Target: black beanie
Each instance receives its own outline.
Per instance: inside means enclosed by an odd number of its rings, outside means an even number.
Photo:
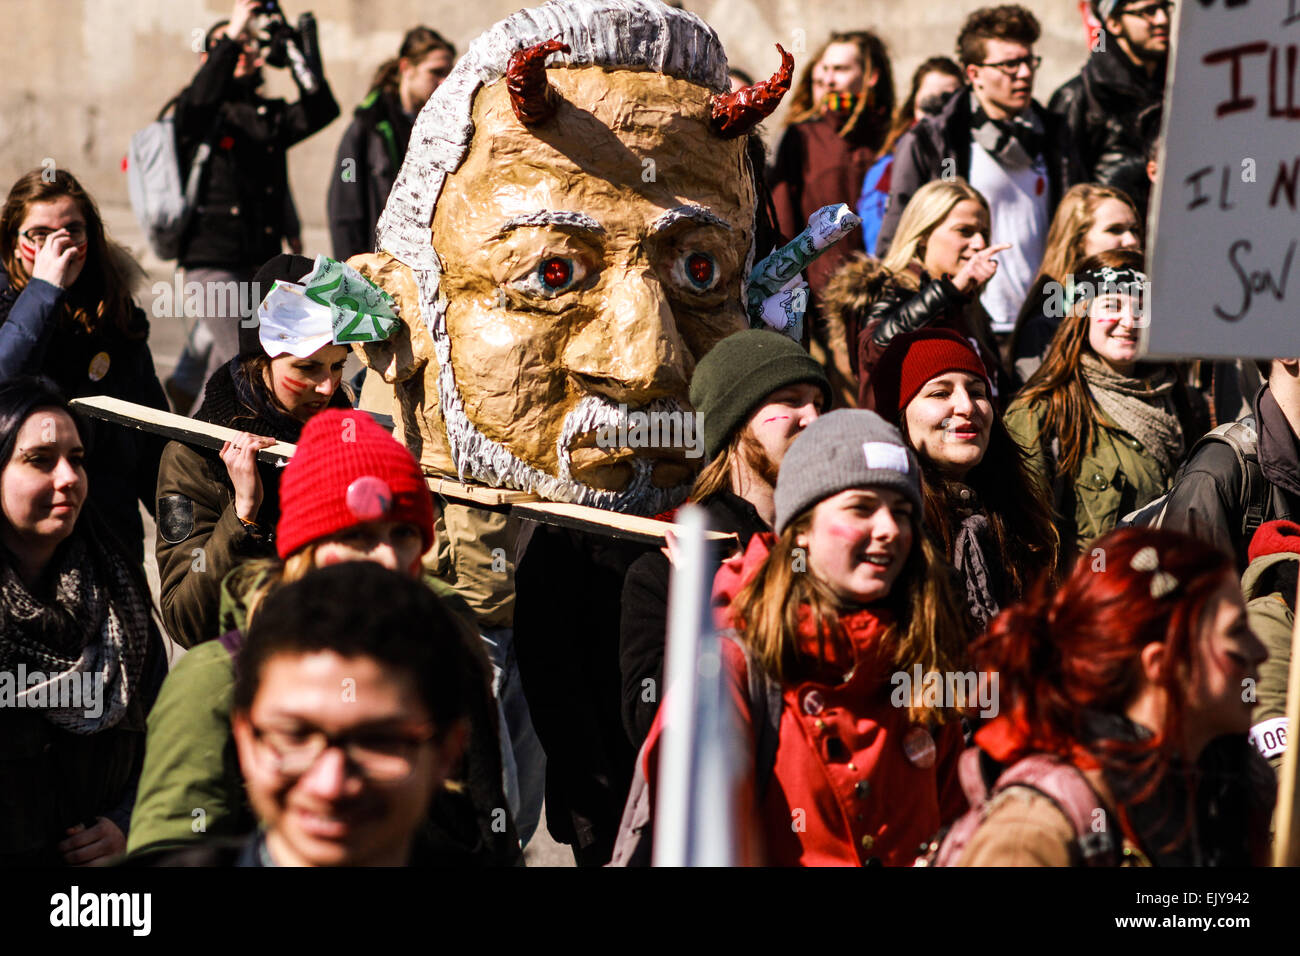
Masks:
[[[827,409],[831,401],[831,386],[823,368],[797,343],[776,332],[762,329],[749,329],[731,335],[716,344],[697,364],[690,386],[690,402],[701,417],[705,450],[710,461],[722,452],[735,432],[770,394],[789,385],[807,383],[820,387]]]
[[[266,262],[254,276],[254,288],[258,306],[270,291],[272,284],[277,281],[298,283],[310,273],[314,266],[314,260],[303,256],[288,254],[279,254]],[[245,358],[265,353],[258,336],[259,321],[255,304],[252,316],[243,316],[239,329],[239,358]]]

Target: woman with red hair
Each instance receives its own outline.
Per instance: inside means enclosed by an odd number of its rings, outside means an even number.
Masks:
[[[1260,665],[1268,653],[1250,630],[1231,559],[1205,544],[1176,532],[1126,527],[1100,538],[1054,596],[1041,587],[1034,597],[1002,613],[972,651],[981,670],[999,677],[1001,714],[975,733],[976,746],[963,755],[962,781],[974,810],[956,825],[939,848],[937,862],[973,866],[1151,863],[1158,865],[1248,865],[1265,863],[1274,787],[1269,768],[1247,739]]]

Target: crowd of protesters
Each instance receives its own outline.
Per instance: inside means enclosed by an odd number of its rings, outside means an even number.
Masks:
[[[738,806],[743,860],[774,865],[1260,865],[1268,860],[1276,768],[1286,747],[1286,693],[1300,535],[1300,358],[1259,362],[1257,392],[1224,399],[1204,364],[1144,362],[1137,330],[1148,288],[1143,245],[1169,45],[1170,0],[1092,0],[1103,41],[1044,109],[1034,98],[1039,22],[1010,4],[972,12],[954,37],[957,59],[927,58],[897,109],[889,48],[872,29],[835,32],[805,63],[759,195],[781,242],[829,203],[858,208],[863,224],[810,267],[806,341],[755,328],[728,336],[694,366],[689,400],[703,422],[704,464],[689,496],[734,543],[716,568],[711,601],[746,774]],[[519,866],[545,800],[549,830],[584,866],[643,861],[628,821],[641,788],[653,806],[663,737],[669,590],[678,555],[671,533],[662,549],[506,518],[435,498],[413,454],[369,415],[341,377],[350,350],[309,324],[207,313],[165,392],[148,347],[148,322],[130,292],[139,271],[72,173],[34,171],[14,182],[0,216],[0,634],[0,828],[0,864]],[[277,26],[300,96],[292,105],[259,93],[267,53],[254,0],[208,30],[197,75],[175,101],[179,157],[211,164],[178,263],[197,282],[297,282],[310,272],[286,175],[285,152],[339,115],[314,42]],[[378,71],[343,135],[327,205],[334,254],[368,253],[420,109],[454,67],[456,47],[422,25]],[[69,399],[108,395],[234,430],[219,450],[81,417]],[[895,695],[891,674],[992,674],[998,701]],[[157,604],[145,579],[142,504],[156,520]],[[477,556],[521,554],[504,581],[476,581]],[[1249,363],[1212,363],[1213,373],[1246,381]],[[262,454],[279,442],[297,446],[284,468]]]

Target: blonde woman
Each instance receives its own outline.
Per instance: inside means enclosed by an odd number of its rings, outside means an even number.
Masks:
[[[1004,394],[1005,377],[1001,372],[987,317],[978,303],[978,292],[997,271],[996,255],[1010,246],[989,244],[989,207],[983,196],[962,179],[931,181],[916,192],[903,214],[889,253],[879,265],[865,261],[852,264],[834,288],[838,294],[848,287],[856,287],[858,299],[850,308],[856,317],[860,407],[872,407],[871,375],[881,355],[897,335],[927,327],[948,328],[976,341],[993,383],[995,400]],[[842,303],[839,295],[829,298]]]
[[[1096,184],[1077,184],[1065,194],[1050,227],[1044,259],[1017,319],[1011,342],[1011,351],[1016,385],[1027,381],[1042,363],[1063,316],[1063,310],[1052,305],[1062,301],[1061,295],[1052,296],[1053,283],[1061,286],[1084,258],[1115,249],[1141,250],[1141,230],[1136,208],[1128,196],[1119,189]]]

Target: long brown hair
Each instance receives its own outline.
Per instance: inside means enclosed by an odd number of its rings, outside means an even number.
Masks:
[[[1095,438],[1097,412],[1088,387],[1080,359],[1085,349],[1092,351],[1089,342],[1089,302],[1085,300],[1070,306],[1068,313],[1058,328],[1043,362],[1019,394],[1012,406],[1044,404],[1047,408],[1042,434],[1056,438],[1059,443],[1056,466],[1057,474],[1077,475],[1084,458],[1092,449]],[[1130,250],[1110,250],[1087,258],[1077,266],[1077,273],[1108,267],[1143,270],[1143,255]]]
[[[812,102],[812,71],[831,44],[852,43],[858,50],[863,69],[862,88],[856,92],[862,95],[854,111],[838,133],[844,139],[883,137],[894,110],[895,96],[891,62],[884,42],[871,30],[835,32],[806,63],[792,96],[786,122],[787,127],[819,116],[820,104]],[[872,87],[868,82],[872,71],[877,72],[877,83]]]
[[[808,606],[819,643],[819,658],[825,661],[827,643],[841,644],[847,640],[838,618],[846,610],[827,585],[807,565],[806,555],[798,555],[797,537],[811,526],[813,507],[790,522],[753,578],[741,588],[731,606],[738,632],[767,672],[778,681],[807,671],[819,662],[801,658],[797,647],[801,609]],[[951,571],[917,515],[913,520],[913,545],[886,602],[896,617],[882,640],[898,670],[907,671],[919,664],[924,672],[951,672],[965,661],[969,626],[953,587]],[[909,706],[909,718],[918,722],[931,720],[941,723],[953,716],[952,712],[930,707],[914,699]]]
[[[1028,471],[1025,452],[1010,435],[995,407],[988,448],[980,462],[962,479],[978,495],[988,518],[1002,572],[1009,586],[1009,594],[997,596],[1008,601],[1019,600],[1040,577],[1055,581],[1060,536],[1053,522],[1051,506]],[[913,445],[922,463],[922,491],[928,523],[947,556],[952,556],[959,525],[955,517],[962,507],[961,484],[946,477],[920,449]],[[899,427],[910,445],[904,414]]]
[[[446,50],[454,60],[456,56],[455,47],[435,30],[424,26],[417,26],[408,31],[403,40],[398,55],[383,62],[375,73],[370,85],[370,89],[395,94],[399,88],[400,78],[400,60],[406,59],[413,64],[420,62],[430,53],[439,50]]]
[[[87,242],[85,262],[77,279],[70,288],[61,308],[64,315],[89,332],[103,332],[111,328],[131,339],[141,339],[147,336],[147,325],[136,322],[132,286],[144,273],[127,252],[107,238],[96,204],[73,175],[62,169],[49,170],[43,168],[32,170],[20,178],[11,189],[0,215],[0,261],[8,274],[10,285],[20,292],[31,279],[18,253],[18,231],[33,204],[51,202],[67,196],[75,202],[85,221]]]

